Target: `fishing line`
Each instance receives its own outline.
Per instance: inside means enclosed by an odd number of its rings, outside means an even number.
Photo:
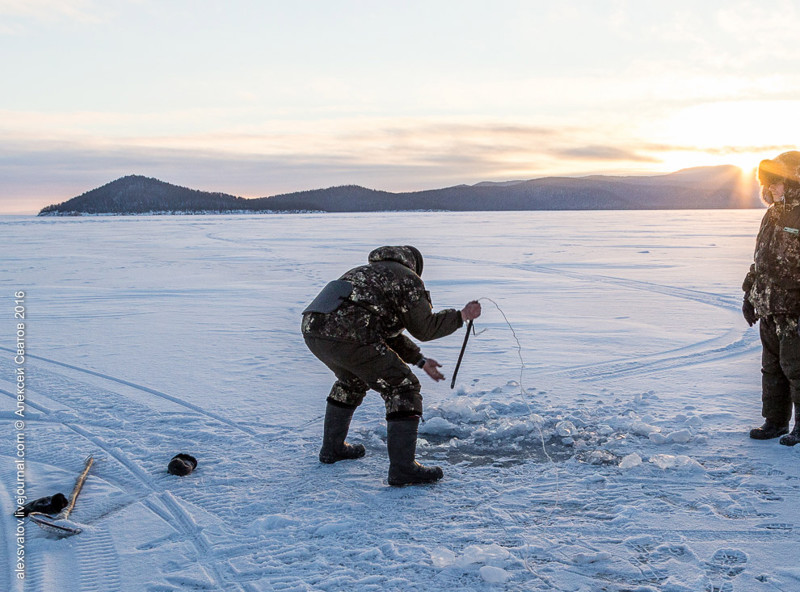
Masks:
[[[533,418],[539,434],[542,451],[553,468],[555,479],[555,501],[546,517],[538,526],[542,538],[553,544],[543,532],[544,527],[550,523],[554,513],[560,506],[560,473],[557,464],[548,452],[542,428],[543,419],[532,409],[528,400],[529,394],[523,384],[523,376],[526,365],[522,353],[522,346],[516,331],[505,313],[496,301],[488,297],[482,297],[477,300],[491,302],[502,316],[511,333],[516,344],[517,352],[520,362],[520,377],[518,382],[521,396],[529,412],[529,416]],[[530,566],[527,557],[521,561],[527,570],[544,581],[547,585],[551,585],[547,578],[540,575]],[[528,553],[530,544],[526,537],[525,544]],[[485,332],[489,328],[485,328],[475,334],[476,336]]]
[[[543,433],[541,426],[542,421],[540,416],[534,412],[529,403],[527,397],[531,396],[525,389],[523,383],[523,375],[525,368],[525,363],[522,354],[522,346],[515,330],[509,321],[507,316],[498,304],[493,299],[486,297],[481,297],[478,301],[485,300],[492,303],[499,311],[511,332],[516,343],[517,353],[520,360],[520,374],[519,383],[520,393],[525,403],[530,415],[540,420],[534,422],[537,427],[540,437],[543,453],[551,464],[553,464],[556,474],[556,483],[557,489],[556,506],[557,508],[559,500],[558,495],[559,491],[558,488],[559,482],[557,465],[547,451]],[[476,333],[476,336],[488,330],[488,328]]]
[[[520,393],[524,396],[528,394],[523,385],[523,374],[525,367],[525,363],[522,354],[522,348],[521,343],[514,328],[513,327],[504,312],[496,302],[490,298],[486,297],[478,298],[478,301],[483,300],[491,302],[497,309],[503,317],[508,327],[511,331],[517,346],[517,353],[520,360],[520,377],[519,379]],[[474,334],[478,335],[488,330],[488,328]]]

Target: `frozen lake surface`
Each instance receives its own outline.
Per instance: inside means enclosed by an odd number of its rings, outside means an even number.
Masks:
[[[14,292],[26,292],[26,489],[30,499],[70,490],[87,454],[99,458],[71,517],[85,532],[60,541],[26,522],[26,591],[101,592],[368,590],[670,591],[679,592],[790,591],[800,589],[798,501],[800,492],[800,450],[748,439],[747,430],[760,424],[760,342],[741,317],[741,282],[748,268],[762,211],[423,213],[166,217],[0,218],[3,339],[0,343],[1,502],[0,590],[23,590],[14,579],[15,399]],[[354,417],[350,440],[365,443],[367,457],[330,466],[317,462],[325,402],[333,377],[306,349],[299,332],[300,312],[326,282],[365,262],[368,251],[382,244],[415,244],[425,255],[424,279],[438,310],[482,298],[484,314],[478,319],[454,391],[448,387],[464,332],[422,345],[424,354],[442,362],[447,382],[435,383],[421,375],[426,408],[417,457],[443,466],[445,478],[435,486],[388,488],[383,401],[372,391]],[[198,470],[183,479],[166,473],[167,462],[178,451],[197,456]]]

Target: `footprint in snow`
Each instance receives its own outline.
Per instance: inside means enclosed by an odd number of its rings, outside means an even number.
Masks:
[[[723,575],[729,578],[733,578],[737,576],[745,570],[748,559],[745,553],[736,549],[720,549],[714,553],[711,559],[707,564],[709,571],[709,575]]]

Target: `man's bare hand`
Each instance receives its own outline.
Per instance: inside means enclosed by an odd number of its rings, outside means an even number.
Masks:
[[[481,304],[477,301],[470,301],[461,311],[461,316],[463,321],[468,321],[473,320],[477,318],[481,315]]]
[[[445,377],[437,370],[442,366],[435,359],[428,358],[425,363],[422,369],[435,381],[439,381],[444,380]]]

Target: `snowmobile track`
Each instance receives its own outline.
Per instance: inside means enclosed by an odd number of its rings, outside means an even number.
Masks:
[[[580,281],[590,282],[596,284],[606,284],[621,287],[628,289],[660,294],[725,309],[738,308],[741,304],[739,299],[703,291],[656,283],[597,274],[592,274],[569,271],[555,266],[520,264],[505,264],[506,267],[523,271],[561,276]]]
[[[95,521],[117,512],[133,503],[141,503],[179,533],[180,539],[188,541],[195,549],[197,554],[204,559],[201,566],[211,574],[215,590],[243,590],[237,583],[226,581],[220,563],[227,561],[230,557],[216,557],[200,528],[193,522],[180,503],[172,494],[161,490],[151,475],[121,449],[111,445],[88,429],[93,424],[83,421],[79,424],[50,417],[54,413],[45,406],[35,404],[43,416],[35,419],[53,425],[61,425],[88,441],[134,478],[126,479],[119,475],[116,486],[133,494],[135,499],[122,507],[113,508]],[[98,591],[111,592],[120,588],[118,558],[106,530],[100,525],[85,536],[87,548],[83,553],[78,546],[79,567],[81,575],[80,590],[92,592]],[[44,574],[52,572],[51,566],[33,563],[31,582],[39,582],[38,569]],[[112,472],[109,467],[103,474],[103,478],[110,478]],[[49,589],[42,578],[42,585],[39,589]],[[15,398],[12,393],[2,390],[3,394]],[[89,563],[84,565],[83,558],[89,558]],[[129,387],[125,381],[114,380]],[[96,424],[98,428],[109,427]],[[87,574],[85,581],[82,574]]]
[[[45,414],[51,413],[51,410],[36,403],[31,402],[27,397],[25,403],[26,408],[32,408],[37,410]],[[3,394],[15,401],[17,400],[17,396],[12,392],[6,390],[0,387],[0,394]]]
[[[725,334],[674,350],[669,350],[640,357],[636,360],[625,359],[542,372],[549,375],[562,375],[573,379],[593,381],[621,378],[646,372],[667,371],[716,361],[735,356],[750,354],[761,346],[756,332],[745,331],[733,336],[729,330]],[[430,256],[434,259],[453,262],[485,265],[527,272],[554,275],[569,278],[577,281],[611,285],[628,289],[660,294],[728,310],[740,308],[740,300],[732,297],[674,286],[597,274],[582,273],[553,266],[518,263],[507,263],[451,257]]]
[[[203,408],[166,393],[141,385],[105,374],[84,368],[37,355],[27,354],[27,358],[43,361],[48,363],[124,385],[169,401],[220,422],[246,434],[250,436],[256,436],[256,431],[241,425],[221,415],[209,411]],[[15,350],[0,346],[0,350],[14,353]]]
[[[443,256],[429,255],[430,259],[473,265],[477,264],[495,268],[503,268],[520,271],[565,277],[583,282],[589,282],[595,284],[606,284],[621,287],[628,289],[660,294],[728,310],[733,309],[738,309],[741,303],[737,298],[696,290],[669,285],[598,274],[593,274],[567,270],[555,264],[549,265],[518,263],[510,263]]]
[[[760,342],[756,336],[750,337],[746,336],[725,346],[702,350],[694,353],[673,356],[665,355],[667,352],[642,357],[638,360],[620,360],[591,365],[540,373],[555,375],[565,375],[571,378],[591,381],[606,380],[611,378],[624,377],[645,372],[649,373],[673,370],[716,361],[736,356],[745,355],[760,350]]]
[[[216,561],[210,552],[210,547],[202,533],[202,529],[192,522],[185,510],[172,494],[166,491],[160,491],[151,477],[134,462],[127,458],[121,450],[107,446],[102,440],[81,427],[65,424],[66,426],[91,442],[130,471],[147,491],[139,501],[168,524],[180,534],[183,539],[189,541],[195,548],[201,557],[211,560],[203,563],[203,567],[210,569],[213,573],[215,586],[221,590],[241,590],[240,586],[233,582],[226,582]],[[154,493],[160,504],[153,500]]]
[[[0,570],[0,589],[11,591],[17,589],[13,582],[12,566],[16,566],[17,560],[16,550],[12,545],[16,546],[16,538],[0,537],[0,557],[6,569]],[[6,479],[4,478],[0,479],[0,506],[4,519],[14,522],[15,530],[17,518],[8,516],[15,512],[17,508],[14,501],[16,497],[11,494],[11,492],[6,484],[15,482],[16,477]]]
[[[81,592],[118,592],[121,586],[119,558],[114,542],[106,528],[94,528],[90,536],[76,538],[77,555],[80,567]]]

